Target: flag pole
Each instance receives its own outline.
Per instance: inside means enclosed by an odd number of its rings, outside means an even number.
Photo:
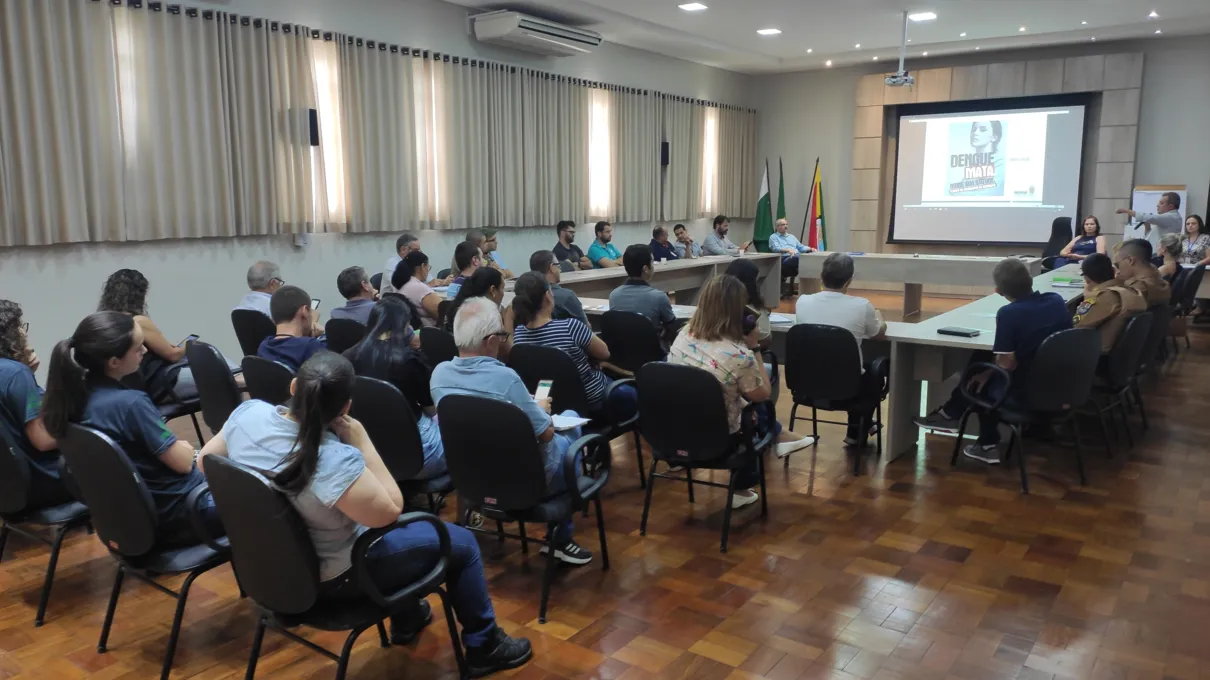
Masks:
[[[815,178],[818,174],[819,160],[817,156],[815,167],[811,177],[811,186],[808,193],[809,197],[807,206],[804,215],[803,225],[799,237],[800,242],[806,243],[807,236],[808,222],[813,202],[815,201]]]

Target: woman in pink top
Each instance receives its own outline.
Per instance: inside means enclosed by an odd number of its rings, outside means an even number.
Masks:
[[[422,251],[414,251],[407,254],[400,262],[392,276],[391,284],[411,303],[417,313],[423,327],[432,327],[437,325],[438,307],[443,298],[425,283],[430,273],[429,259]]]

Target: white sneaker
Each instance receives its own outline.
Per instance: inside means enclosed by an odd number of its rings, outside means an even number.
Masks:
[[[732,501],[732,509],[739,509],[755,503],[759,500],[759,494],[751,490],[737,491],[733,494]]]
[[[976,443],[964,445],[963,452],[964,456],[971,459],[991,465],[997,465],[1001,463],[998,444],[988,445],[983,445]]]
[[[806,437],[800,440],[784,442],[776,444],[776,455],[779,459],[784,458],[794,452],[812,445],[816,442],[815,437]]]

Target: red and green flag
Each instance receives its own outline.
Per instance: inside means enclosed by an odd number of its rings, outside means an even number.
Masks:
[[[817,250],[823,251],[827,250],[826,234],[821,171],[818,158],[817,158],[807,211],[804,217],[803,231],[806,238],[806,245]]]

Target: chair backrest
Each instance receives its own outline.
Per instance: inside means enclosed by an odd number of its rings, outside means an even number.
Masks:
[[[327,339],[327,346],[330,352],[342,353],[355,345],[363,339],[367,332],[367,327],[354,319],[341,319],[331,319],[325,323],[324,329]]]
[[[1107,379],[1113,386],[1123,387],[1135,376],[1142,362],[1144,350],[1151,332],[1154,316],[1149,312],[1143,312],[1129,319],[1116,339],[1107,359]]]
[[[358,375],[354,385],[350,415],[362,423],[375,448],[394,479],[401,482],[415,479],[423,467],[424,461],[423,446],[415,417],[406,399],[395,386],[385,381]]]
[[[1171,325],[1173,314],[1172,308],[1168,305],[1161,304],[1152,306],[1147,310],[1153,317],[1151,326],[1141,357],[1141,367],[1151,367],[1157,359],[1163,342]]]
[[[443,329],[448,326],[452,331],[453,319],[447,317],[450,309],[454,302],[448,298],[438,303],[437,316],[437,325]]]
[[[447,395],[438,403],[438,420],[450,475],[459,495],[475,506],[483,506],[506,511],[527,509],[538,505],[547,494],[543,453],[537,441],[531,421],[520,408],[513,404],[495,399],[466,395]]]
[[[509,353],[508,366],[517,372],[531,394],[535,392],[541,380],[553,380],[550,396],[552,403],[552,413],[559,413],[569,410],[575,411],[586,418],[591,411],[582,379],[574,360],[565,352],[558,348],[532,344],[514,344]]]
[[[439,364],[454,359],[458,354],[458,349],[451,334],[439,328],[433,327],[424,327],[420,331],[421,350],[434,368]]]
[[[848,329],[822,324],[797,324],[787,332],[785,361],[783,369],[785,384],[798,399],[837,401],[854,398],[860,393],[862,368],[859,346],[853,334]]]
[[[276,405],[285,404],[291,400],[290,385],[294,378],[294,373],[286,366],[277,362],[255,356],[246,356],[241,363],[243,373],[250,398],[257,399]]]
[[[1024,403],[1031,409],[1041,411],[1058,411],[1066,407],[1079,408],[1087,402],[1091,391],[1096,368],[1101,355],[1099,330],[1088,328],[1074,328],[1056,332],[1045,339],[1039,346],[1028,375],[1024,377]]]
[[[92,523],[101,542],[114,552],[127,557],[135,557],[148,553],[156,544],[157,514],[149,490],[127,455],[116,442],[106,435],[90,428],[71,424],[66,435],[58,440],[59,447],[85,504],[90,510]]]
[[[375,274],[370,277],[370,281],[375,290],[380,291],[382,287],[381,285],[383,277],[383,271]]]
[[[443,279],[449,276],[451,269],[447,268],[438,271],[435,278],[439,279]]]
[[[1184,294],[1184,287],[1189,275],[1192,270],[1178,266],[1170,282],[1171,303],[1175,306],[1179,306]]]
[[[615,366],[633,372],[649,361],[660,361],[665,360],[666,354],[660,341],[659,332],[647,317],[637,313],[620,311],[607,311],[601,317],[601,336],[610,349],[609,362]]]
[[[28,505],[30,493],[30,474],[29,463],[25,455],[13,447],[6,434],[0,430],[0,516],[21,512]]]
[[[276,326],[268,316],[256,310],[237,309],[232,311],[231,316],[233,327],[245,357],[256,355],[259,347],[265,338],[273,336],[276,332]]]
[[[1044,258],[1058,255],[1061,251],[1073,238],[1072,221],[1071,217],[1057,217],[1052,222],[1052,230],[1051,235],[1043,251],[1042,256]]]
[[[197,388],[202,410],[203,420],[213,433],[219,432],[230,415],[241,402],[238,386],[226,361],[218,350],[210,344],[198,340],[187,344],[186,353]]]
[[[662,458],[687,462],[716,459],[730,450],[732,441],[722,385],[714,375],[703,369],[663,362],[650,362],[639,368],[636,374],[636,386],[639,398],[639,411],[644,414],[638,423],[642,436]]]
[[[217,510],[227,532],[233,567],[241,588],[256,603],[274,612],[297,615],[308,610],[317,602],[319,591],[319,561],[305,522],[284,494],[262,473],[220,456],[208,456],[205,460],[206,475]]]
[[[1195,307],[1196,301],[1196,295],[1204,277],[1206,266],[1200,264],[1195,267],[1185,276],[1180,293],[1179,302],[1179,307],[1182,313],[1187,313]],[[1174,301],[1178,300],[1174,294]]]

